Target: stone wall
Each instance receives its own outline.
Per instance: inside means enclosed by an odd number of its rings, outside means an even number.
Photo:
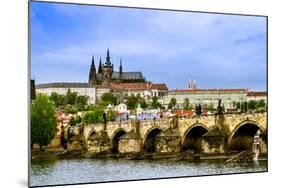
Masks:
[[[123,154],[126,153],[137,153],[142,151],[141,144],[141,139],[137,139],[131,138],[133,139],[121,139],[119,142],[118,148],[119,152]]]

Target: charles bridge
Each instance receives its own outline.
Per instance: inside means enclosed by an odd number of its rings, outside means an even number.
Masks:
[[[85,150],[90,154],[96,154],[105,152],[125,154],[142,152],[163,154],[168,153],[179,153],[188,149],[205,154],[225,154],[230,151],[240,151],[252,148],[254,136],[259,129],[261,133],[260,138],[260,153],[267,153],[266,139],[267,133],[267,113],[240,113],[238,114],[221,114],[202,116],[198,116],[191,118],[166,118],[151,120],[142,120],[144,121],[131,120],[119,122],[109,122],[105,124],[91,124],[75,126],[69,128],[69,137],[67,147],[69,151],[78,150]]]

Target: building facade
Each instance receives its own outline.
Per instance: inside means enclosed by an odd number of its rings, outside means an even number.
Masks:
[[[267,92],[254,92],[252,91],[248,93],[247,96],[247,100],[249,101],[253,100],[254,101],[258,101],[263,100],[266,104],[267,102]]]
[[[171,98],[175,98],[177,102],[177,107],[182,109],[185,105],[185,99],[188,99],[191,107],[195,107],[195,106],[200,104],[202,107],[207,106],[212,106],[215,108],[217,107],[219,99],[221,99],[221,103],[224,105],[225,109],[231,109],[235,108],[233,103],[241,102],[245,102],[247,101],[247,97],[248,91],[247,89],[190,89],[186,90],[173,90],[169,91],[168,95],[164,97],[163,104],[166,108],[171,100]]]
[[[77,92],[78,95],[84,95],[89,97],[88,102],[88,104],[95,104],[96,102],[96,88],[91,85],[87,83],[49,83],[45,84],[40,84],[36,85],[36,93],[43,93],[49,95],[51,95],[51,93],[55,92],[59,94],[66,95],[69,88],[71,91],[72,92]]]
[[[158,99],[158,101],[163,101],[163,97],[168,94],[168,89],[166,85],[167,84],[161,83],[157,84],[151,83],[114,83],[112,84],[111,85],[111,89],[113,94],[118,97],[119,101],[123,102],[126,101],[127,98],[131,96],[139,97],[144,99],[148,102],[152,100],[152,97],[156,96]]]

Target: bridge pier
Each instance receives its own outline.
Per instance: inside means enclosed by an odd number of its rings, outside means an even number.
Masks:
[[[100,132],[92,134],[88,139],[87,144],[87,149],[90,154],[95,154],[103,152],[107,152],[109,151],[111,147],[110,146],[110,139],[108,135],[106,130],[101,130]]]
[[[178,128],[174,128],[170,127],[157,135],[155,144],[156,152],[157,153],[161,154],[172,153],[179,153],[181,150],[181,139],[180,134]]]
[[[203,135],[202,142],[202,153],[207,154],[213,155],[214,154],[225,154],[226,152],[226,147],[228,135],[222,130],[217,127],[207,133]]]

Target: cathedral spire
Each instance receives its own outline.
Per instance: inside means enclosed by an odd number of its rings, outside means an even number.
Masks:
[[[92,60],[91,69],[96,70],[94,59],[94,56],[92,56]]]
[[[122,56],[120,59],[120,64],[119,69],[120,75],[122,72]]]
[[[98,73],[102,73],[102,62],[101,57],[99,61]]]
[[[94,61],[94,56],[92,56],[92,61],[90,70],[89,75],[89,81],[87,81],[91,84],[95,83],[96,79],[96,69]]]
[[[109,51],[109,47],[107,50],[106,63],[107,65],[111,65]]]

